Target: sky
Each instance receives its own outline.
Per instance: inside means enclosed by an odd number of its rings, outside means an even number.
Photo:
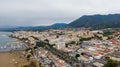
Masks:
[[[120,0],[0,0],[0,24],[1,28],[3,26],[40,26],[44,25],[45,26],[50,25],[56,23],[69,23],[80,17],[84,15],[88,15],[101,14],[115,14],[115,13],[119,14],[120,12]]]

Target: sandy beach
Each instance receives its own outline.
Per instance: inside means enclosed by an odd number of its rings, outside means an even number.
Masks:
[[[22,56],[22,52],[24,51],[16,51],[12,52],[8,52],[0,53],[0,67],[22,67],[23,64],[27,64],[27,60],[23,57]]]

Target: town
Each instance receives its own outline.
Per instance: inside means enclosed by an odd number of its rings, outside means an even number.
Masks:
[[[88,29],[70,29],[64,28],[66,29],[51,29],[43,31],[18,31],[14,32],[9,36],[11,37],[19,40],[25,43],[28,47],[26,50],[27,57],[31,58],[35,58],[36,59],[40,62],[41,66],[46,67],[104,67],[107,65],[109,65],[107,61],[109,60],[113,60],[114,61],[118,64],[120,63],[120,32],[116,32],[104,30],[92,30],[92,31]]]

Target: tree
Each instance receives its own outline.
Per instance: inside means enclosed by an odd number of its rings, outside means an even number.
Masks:
[[[97,35],[94,35],[95,38],[102,40],[102,37]]]
[[[106,57],[107,65],[106,63],[105,67],[117,67],[117,62],[111,59],[110,58],[108,54]]]
[[[75,44],[76,42],[75,41],[71,41],[70,44]]]
[[[65,44],[66,49],[68,46],[68,44]]]
[[[117,62],[111,59],[108,59],[107,62],[106,67],[117,67]]]
[[[27,60],[30,60],[31,55],[27,55]]]
[[[40,40],[36,37],[32,36],[30,36],[36,40]]]
[[[49,43],[49,40],[47,39],[43,40],[48,43]]]
[[[109,31],[104,31],[103,36],[108,36],[114,33]]]
[[[39,47],[35,46],[34,49],[37,49]]]
[[[75,58],[77,59],[77,58],[81,56],[78,54],[76,54]]]
[[[47,44],[45,42],[41,41],[40,42],[36,42],[36,47],[43,47]]]
[[[82,41],[87,41],[92,39],[94,37],[90,37],[86,38],[83,38],[79,39],[80,43]]]

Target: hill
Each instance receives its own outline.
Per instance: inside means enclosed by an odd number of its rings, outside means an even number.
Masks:
[[[33,26],[19,27],[2,27],[1,26],[0,31],[18,31],[22,30],[29,31],[40,31],[48,29],[56,29],[61,28],[66,26],[68,24],[62,23],[55,23],[55,24],[48,26]]]
[[[56,23],[52,25],[51,24],[50,28],[61,28],[67,26],[67,24],[63,23]]]
[[[83,16],[78,19],[74,21],[69,24],[68,25],[68,26],[77,28],[82,27],[90,28],[94,29],[98,29],[109,28],[120,28],[120,14],[111,14],[107,15],[87,15]]]

